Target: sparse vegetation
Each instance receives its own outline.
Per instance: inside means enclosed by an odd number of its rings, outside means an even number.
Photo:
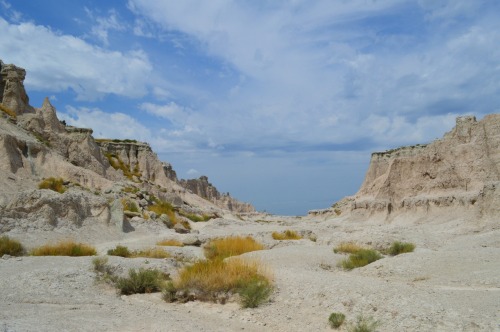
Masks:
[[[243,307],[254,307],[266,301],[271,292],[272,288],[270,280],[266,275],[262,267],[259,263],[246,261],[236,258],[227,261],[219,259],[199,261],[190,266],[186,267],[180,271],[178,276],[164,293],[164,299],[168,301],[174,301],[205,300],[225,302],[230,295],[236,293],[240,294]],[[189,295],[191,293],[197,294],[195,298]]]
[[[174,226],[177,222],[178,222],[176,217],[174,208],[173,207],[170,203],[155,198],[155,203],[149,206],[148,209],[149,211],[154,212],[159,216],[163,214],[167,215]]]
[[[58,178],[50,177],[51,178],[44,179],[39,183],[38,188],[41,189],[49,189],[57,192],[62,194],[66,191],[66,187],[64,185],[64,181],[62,178]]]
[[[140,191],[140,189],[136,187],[129,186],[122,189],[122,191],[126,193],[136,193]]]
[[[81,243],[77,243],[67,240],[69,241],[62,241],[58,243],[54,244],[50,244],[35,248],[29,253],[33,256],[92,256],[97,254],[95,248],[89,245]]]
[[[302,239],[302,236],[301,236],[296,232],[292,230],[287,230],[281,233],[279,232],[273,232],[272,234],[272,238],[276,240],[297,240]]]
[[[168,258],[172,256],[164,250],[160,248],[152,248],[140,250],[131,251],[125,246],[118,245],[113,249],[108,250],[107,254],[111,256],[118,256],[126,258],[135,258],[139,257],[152,258]]]
[[[396,241],[394,242],[393,242],[389,249],[387,251],[389,255],[394,256],[404,253],[414,252],[415,246],[413,243],[402,242]]]
[[[6,235],[0,237],[0,256],[6,255],[15,256],[19,256],[23,255],[25,250],[20,242],[16,240],[10,238]]]
[[[108,264],[108,258],[106,257],[95,257],[92,261],[93,266],[94,268],[94,272],[95,272],[97,276],[95,277],[99,280],[102,280],[113,283],[117,281],[117,277],[115,275],[116,268]]]
[[[139,178],[143,175],[140,171],[139,166],[138,164],[135,165],[133,170],[130,169],[130,165],[126,165],[120,157],[114,154],[109,153],[105,153],[105,155],[108,160],[108,161],[113,168],[117,170],[121,170],[125,176],[131,180],[132,180],[134,176],[135,176]]]
[[[167,239],[160,241],[156,243],[159,246],[172,246],[183,247],[184,245],[183,243],[177,240],[171,239]]]
[[[328,320],[331,327],[336,329],[338,328],[344,323],[345,319],[345,315],[342,313],[335,312],[330,315]]]
[[[18,118],[17,117],[16,113],[7,107],[0,103],[0,110],[7,114],[9,116],[14,119]]]
[[[154,269],[144,269],[142,268],[137,271],[134,269],[130,269],[128,278],[119,278],[116,282],[116,286],[119,290],[121,295],[127,295],[139,293],[147,293],[158,292],[162,290],[165,286],[168,276],[160,270]]]
[[[341,242],[338,246],[333,249],[334,253],[347,253],[352,254],[356,253],[361,250],[364,249],[363,247],[353,242]]]
[[[204,215],[200,215],[186,212],[181,210],[179,213],[180,215],[185,217],[189,219],[194,222],[205,222],[213,218],[213,216],[202,214]]]
[[[108,255],[115,256],[125,257],[126,258],[131,256],[131,253],[127,247],[119,245],[118,245],[113,249],[109,249],[107,252]]]
[[[139,209],[135,201],[134,201],[127,199],[123,199],[121,200],[123,208],[125,211],[129,211],[139,213]]]
[[[350,325],[348,329],[349,332],[375,332],[377,327],[379,326],[379,322],[375,320],[371,317],[366,318],[361,315],[359,315],[356,320],[356,322]]]
[[[210,241],[205,247],[205,256],[209,259],[223,259],[228,257],[233,256],[239,255],[244,253],[264,249],[264,246],[249,236],[245,237],[238,236],[234,236],[214,240]]]
[[[341,261],[340,264],[344,269],[351,270],[355,268],[362,267],[367,265],[377,260],[382,258],[382,255],[378,252],[374,250],[370,249],[362,249],[350,255],[349,258]]]

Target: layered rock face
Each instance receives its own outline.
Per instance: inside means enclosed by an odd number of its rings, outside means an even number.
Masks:
[[[447,213],[454,216],[474,219],[492,216],[500,212],[500,128],[500,114],[491,114],[478,122],[475,117],[470,116],[457,118],[455,128],[440,139],[429,144],[404,147],[384,152],[377,152],[372,154],[370,165],[360,190],[353,196],[347,197],[334,205],[330,211],[339,214],[349,213],[358,218],[391,220],[399,215],[411,212],[413,218],[434,213]]]
[[[207,200],[224,209],[237,212],[244,213],[248,213],[255,212],[255,208],[250,204],[239,201],[233,198],[227,193],[222,194],[208,181],[208,177],[202,176],[197,179],[180,180],[179,184],[193,193]]]
[[[154,197],[172,204],[177,211],[213,215],[224,215],[221,207],[235,211],[232,204],[214,204],[210,201],[190,192],[178,184],[176,174],[171,165],[160,161],[148,144],[132,141],[101,140],[96,142],[90,129],[71,127],[59,121],[55,109],[47,98],[39,109],[31,107],[23,83],[26,74],[24,69],[11,65],[6,65],[0,61],[1,76],[0,93],[0,233],[18,230],[48,230],[61,227],[69,229],[86,225],[121,225],[125,222],[124,201],[137,209],[136,214],[153,216],[147,208],[155,202]],[[43,180],[51,177],[63,179],[67,190],[62,193],[37,188]],[[221,196],[219,200],[224,202],[225,197]]]

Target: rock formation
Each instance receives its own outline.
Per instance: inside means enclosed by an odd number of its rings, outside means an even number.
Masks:
[[[208,181],[208,177],[202,176],[197,179],[180,180],[180,185],[197,195],[210,201],[220,207],[228,210],[243,213],[248,213],[255,212],[254,207],[250,204],[239,201],[231,197],[229,193],[222,194]]]
[[[159,220],[162,225],[174,226],[167,215],[157,215],[149,211],[149,207],[159,202],[172,205],[170,213],[179,213],[178,218],[186,222],[180,214],[210,216],[223,215],[232,211],[240,212],[240,206],[252,207],[218,194],[214,187],[215,198],[210,201],[186,190],[178,182],[176,174],[171,165],[160,161],[148,144],[129,140],[95,140],[90,129],[70,127],[57,118],[56,110],[46,97],[41,108],[31,107],[23,83],[26,73],[24,69],[0,62],[0,233],[16,230],[49,230],[63,227],[67,229],[95,224],[107,225],[116,224],[124,231],[129,218],[142,216]],[[65,193],[37,188],[44,181],[51,178],[63,179]]]
[[[491,114],[478,122],[474,116],[458,117],[455,127],[441,139],[426,145],[409,146],[383,152],[372,153],[371,161],[364,182],[357,193],[338,202],[328,211],[315,211],[314,214],[329,212],[337,214],[344,214],[348,213],[361,219],[375,219],[389,221],[402,214],[409,216],[406,212],[412,212],[412,218],[416,219],[420,216],[438,213],[461,218],[477,219],[498,215],[500,198],[500,114]]]

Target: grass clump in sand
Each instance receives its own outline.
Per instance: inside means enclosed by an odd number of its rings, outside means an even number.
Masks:
[[[44,179],[39,183],[38,188],[41,189],[49,189],[57,192],[62,194],[66,191],[66,187],[64,185],[64,181],[62,178],[58,178],[50,177],[51,178]]]
[[[156,245],[161,246],[172,246],[183,247],[184,245],[183,243],[177,240],[173,239],[165,239],[156,243]]]
[[[149,258],[169,258],[172,256],[167,252],[160,248],[152,248],[140,250],[131,251],[125,246],[118,245],[113,249],[108,250],[107,254],[111,256],[118,256],[126,258],[136,258],[140,257]]]
[[[331,327],[336,329],[338,328],[344,323],[345,319],[345,315],[342,313],[335,312],[330,315],[328,320]]]
[[[353,242],[341,242],[338,246],[333,249],[334,253],[347,253],[352,254],[356,253],[361,250],[364,249],[363,247]]]
[[[154,198],[154,204],[150,205],[148,208],[148,210],[155,213],[159,216],[163,214],[167,215],[169,218],[171,223],[174,225],[178,222],[175,212],[174,207],[169,203],[156,198]]]
[[[193,213],[189,213],[181,210],[179,213],[180,215],[185,217],[194,222],[205,222],[215,217],[212,217],[214,216],[204,214],[202,215],[195,214]]]
[[[0,237],[0,256],[6,255],[15,256],[19,256],[23,255],[25,250],[20,242],[16,240],[10,238],[6,235]]]
[[[355,268],[362,267],[382,258],[381,254],[375,250],[369,249],[362,249],[350,255],[349,258],[345,259],[340,262],[340,266],[347,270],[351,270]]]
[[[231,256],[235,256],[240,255],[247,252],[255,251],[264,249],[264,246],[249,236],[245,237],[238,236],[234,236],[214,240],[210,241],[205,247],[205,256],[209,259],[223,259]]]
[[[281,232],[273,232],[272,234],[272,238],[276,240],[297,240],[302,239],[302,236],[301,236],[296,232],[292,230],[286,230],[286,231],[279,233]]]
[[[139,213],[139,209],[135,201],[134,201],[127,199],[122,199],[121,201],[124,211],[128,211],[132,212]]]
[[[69,241],[62,241],[58,243],[54,244],[50,244],[38,247],[32,250],[30,253],[33,256],[92,256],[97,254],[95,248],[89,245],[81,243],[76,243],[72,241],[68,240]]]
[[[413,243],[395,241],[392,244],[388,249],[387,252],[389,255],[394,256],[404,253],[414,252],[415,246]]]
[[[266,301],[272,291],[272,284],[261,265],[257,262],[251,262],[236,258],[227,260],[216,259],[201,261],[195,263],[182,269],[172,283],[170,283],[164,292],[164,299],[169,302],[176,301],[184,302],[192,300],[204,300],[224,303],[233,294],[239,294],[242,307],[253,308]]]
[[[126,278],[118,278],[116,282],[116,286],[122,295],[127,295],[141,293],[149,293],[158,292],[162,291],[165,287],[166,283],[168,279],[168,275],[159,270],[155,269],[148,269],[140,268],[139,270],[131,269],[129,271],[129,276]]]
[[[374,320],[372,316],[367,318],[361,315],[359,315],[356,320],[356,322],[351,324],[348,329],[349,332],[375,332],[378,326],[380,325],[378,321]]]

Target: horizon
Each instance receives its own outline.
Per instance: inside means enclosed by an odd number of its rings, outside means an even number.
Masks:
[[[372,153],[402,146],[427,143],[441,137],[453,127],[457,116],[474,115],[478,120],[488,113],[499,113],[500,92],[500,3],[493,1],[367,1],[335,2],[329,1],[237,2],[114,0],[103,3],[93,0],[71,3],[55,0],[40,2],[19,2],[0,0],[0,60],[27,69],[25,85],[32,106],[39,107],[46,95],[56,108],[58,117],[69,125],[93,128],[95,138],[132,139],[149,143],[160,160],[171,163],[179,178],[198,178],[204,174],[220,192],[228,192],[236,199],[250,203],[258,210],[280,215],[306,215],[308,210],[326,208],[342,198],[356,193],[363,181]]]

